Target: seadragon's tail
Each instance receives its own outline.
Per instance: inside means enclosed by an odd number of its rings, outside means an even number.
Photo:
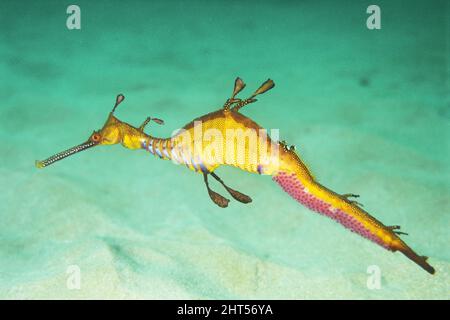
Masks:
[[[326,216],[336,221],[352,231],[369,240],[391,251],[399,251],[431,274],[435,272],[434,268],[426,262],[427,257],[418,255],[401,240],[395,232],[398,227],[387,227],[366,212],[354,201],[350,201],[346,195],[340,195],[330,190],[316,182],[310,175],[303,172],[305,167],[301,166],[298,170],[293,170],[279,171],[273,174],[273,180],[277,182],[288,194],[303,205],[314,211]]]

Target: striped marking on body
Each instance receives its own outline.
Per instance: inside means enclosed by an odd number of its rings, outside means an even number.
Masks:
[[[146,140],[142,141],[141,146],[143,149],[147,150],[154,155],[158,155],[159,158],[164,159],[170,159],[179,164],[185,164],[187,168],[191,169],[197,172],[209,173],[210,172],[203,162],[199,158],[192,155],[188,148],[179,147],[167,140],[151,139]]]

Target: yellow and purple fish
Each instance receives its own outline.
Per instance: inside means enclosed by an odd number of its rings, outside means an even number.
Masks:
[[[270,79],[265,82],[247,99],[240,99],[235,96],[246,86],[241,79],[237,77],[232,95],[225,103],[221,109],[197,118],[185,126],[170,138],[157,138],[143,132],[150,120],[163,125],[162,119],[148,117],[139,127],[135,127],[116,118],[113,112],[124,99],[122,94],[118,95],[114,107],[102,129],[93,132],[86,142],[41,161],[36,161],[36,167],[42,168],[50,165],[57,161],[94,146],[120,144],[129,149],[144,149],[162,159],[171,160],[175,163],[184,165],[188,168],[202,175],[209,195],[213,202],[221,207],[227,207],[230,200],[211,189],[208,182],[209,175],[219,181],[233,198],[243,203],[248,203],[252,201],[250,197],[226,185],[214,171],[222,165],[230,165],[252,173],[269,175],[293,198],[308,208],[334,220],[350,230],[390,251],[399,251],[433,275],[435,270],[427,261],[427,257],[416,254],[399,236],[402,233],[399,226],[386,226],[366,212],[354,198],[359,197],[354,194],[339,194],[330,190],[317,181],[295,151],[294,147],[288,147],[286,143],[272,140],[267,134],[265,130],[252,120],[239,112],[241,108],[256,101],[255,97],[274,87],[274,82]],[[237,139],[237,132],[244,135],[245,139]]]

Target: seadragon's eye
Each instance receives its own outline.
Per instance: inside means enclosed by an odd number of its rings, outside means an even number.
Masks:
[[[101,138],[101,135],[99,134],[100,133],[94,132],[91,137],[91,140],[94,142],[99,142]]]

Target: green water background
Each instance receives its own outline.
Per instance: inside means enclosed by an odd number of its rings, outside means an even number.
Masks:
[[[337,298],[374,299],[421,298],[448,299],[450,263],[450,191],[449,4],[445,1],[376,1],[381,8],[382,30],[367,30],[366,23],[368,1],[76,1],[81,9],[81,30],[66,29],[68,1],[2,1],[0,5],[0,136],[1,172],[0,213],[0,298]],[[252,175],[228,167],[216,171],[231,186],[254,198],[249,206],[232,201],[227,209],[217,208],[208,197],[201,176],[140,151],[130,151],[118,146],[92,149],[39,171],[33,162],[85,141],[92,131],[102,126],[118,92],[127,96],[117,113],[118,118],[138,126],[148,115],[165,119],[166,126],[151,125],[148,130],[152,135],[166,136],[196,117],[219,108],[230,94],[235,76],[245,79],[248,95],[270,76],[277,87],[241,111],[266,128],[279,128],[281,138],[294,145],[320,182],[339,193],[357,193],[368,211],[388,225],[400,225],[410,235],[404,238],[416,251],[429,256],[438,273],[432,277],[400,254],[390,253],[325,218],[302,208],[267,177]],[[381,269],[381,290],[369,290],[366,284],[370,264]],[[73,291],[66,287],[71,264],[81,269],[81,289]]]

